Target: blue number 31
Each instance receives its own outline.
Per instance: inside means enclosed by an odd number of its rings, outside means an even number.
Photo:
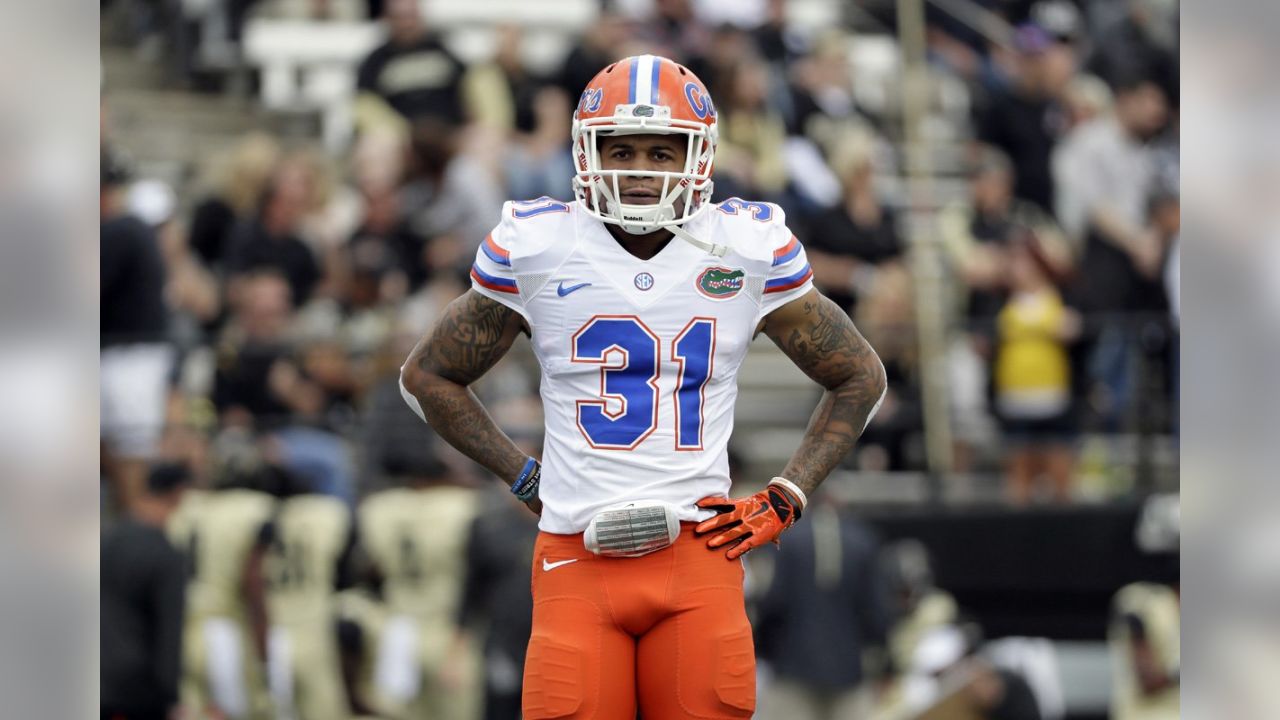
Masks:
[[[572,338],[572,362],[600,365],[601,391],[595,399],[579,399],[576,404],[577,425],[592,448],[601,449],[633,450],[657,429],[660,399],[657,381],[661,370],[661,341],[637,316],[594,316]],[[699,317],[690,321],[671,343],[671,355],[679,370],[674,396],[675,418],[675,449],[682,451],[703,450],[703,413],[705,387],[712,373],[716,332],[716,319]]]

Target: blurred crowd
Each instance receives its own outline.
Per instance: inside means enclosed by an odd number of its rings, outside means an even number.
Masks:
[[[890,392],[847,467],[867,471],[924,470],[923,364],[945,364],[955,471],[1001,473],[1011,504],[1080,498],[1079,477],[1115,460],[1081,453],[1082,436],[1176,436],[1179,196],[1177,4],[1169,0],[987,0],[973,4],[1008,32],[927,6],[931,91],[926,137],[953,160],[959,191],[936,197],[936,208],[913,207],[902,187],[905,141],[898,104],[856,84],[851,59],[864,32],[894,33],[893,3],[867,2],[838,25],[803,34],[788,26],[785,2],[606,1],[556,71],[536,74],[523,63],[521,27],[502,26],[490,60],[463,63],[416,0],[213,0],[202,2],[104,0],[125,6],[129,41],[168,68],[175,86],[218,94],[238,71],[237,44],[252,17],[382,21],[387,39],[358,65],[351,140],[339,154],[310,139],[254,131],[192,173],[196,180],[178,188],[139,172],[111,131],[112,87],[103,89],[101,402],[104,506],[112,517],[145,515],[185,552],[187,626],[181,635],[189,675],[215,679],[183,686],[183,699],[237,718],[266,712],[270,703],[301,719],[381,713],[401,717],[515,717],[523,650],[519,625],[528,618],[506,600],[524,589],[534,524],[505,498],[488,496],[482,472],[443,443],[403,404],[396,385],[399,365],[442,308],[468,286],[467,269],[505,199],[572,198],[568,131],[576,98],[596,71],[622,56],[648,52],[679,60],[705,81],[720,112],[715,201],[735,196],[778,203],[811,257],[818,286],[849,311],[886,363]],[[542,433],[535,361],[520,346],[474,388],[506,431],[536,455]],[[944,358],[922,358],[917,331],[917,260],[929,251],[941,262],[947,341]],[[884,647],[902,612],[879,608],[855,641]],[[760,637],[778,622],[762,589]],[[975,646],[954,633],[934,642],[947,648]],[[322,694],[346,687],[345,703]]]

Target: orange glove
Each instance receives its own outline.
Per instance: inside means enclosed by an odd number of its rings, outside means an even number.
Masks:
[[[701,535],[723,530],[706,541],[711,549],[728,546],[726,557],[732,560],[768,542],[776,542],[781,533],[799,519],[806,502],[802,491],[784,478],[774,478],[764,490],[748,497],[735,500],[717,497],[703,498],[695,504],[700,508],[716,511],[717,515],[702,522],[694,528],[695,534]]]

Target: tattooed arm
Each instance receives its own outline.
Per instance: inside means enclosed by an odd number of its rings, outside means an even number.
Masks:
[[[877,355],[856,328],[846,312],[829,299],[814,290],[771,313],[764,320],[763,331],[807,375],[827,389],[812,416],[803,440],[781,474],[807,494],[811,493],[848,452],[877,408],[886,388],[884,369]]]
[[[474,291],[469,291],[450,304],[431,333],[415,347],[402,371],[401,380],[404,388],[418,400],[426,419],[437,433],[453,446],[510,484],[518,477],[528,457],[499,429],[468,386],[490,369],[510,348],[517,334],[529,331],[523,319],[511,309]]]

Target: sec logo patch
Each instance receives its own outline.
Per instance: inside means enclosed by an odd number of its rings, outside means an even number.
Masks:
[[[649,291],[654,285],[654,278],[649,272],[641,272],[634,277],[634,284],[636,288],[642,291]]]

